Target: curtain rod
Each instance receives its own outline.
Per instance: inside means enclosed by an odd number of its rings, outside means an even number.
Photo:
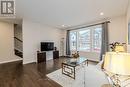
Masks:
[[[105,21],[107,22],[103,22],[95,24],[85,26],[81,27],[73,28],[75,29],[71,29],[68,31],[75,30],[76,30],[88,27],[94,26],[106,23],[110,23],[110,21]]]

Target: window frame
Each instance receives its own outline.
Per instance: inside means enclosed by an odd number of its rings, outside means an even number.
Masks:
[[[70,34],[71,32],[76,32],[76,50],[72,50],[71,47],[70,48],[71,51],[95,52],[95,53],[100,53],[101,50],[100,51],[94,51],[93,49],[94,49],[94,45],[93,44],[94,44],[94,31],[96,28],[101,28],[102,29],[102,25],[100,24],[100,25],[95,25],[96,26],[86,27],[87,28],[77,29],[77,30],[72,30],[70,31]],[[80,31],[83,31],[88,29],[90,30],[90,51],[88,51],[86,50],[86,51],[85,50],[80,50],[80,47],[79,44],[81,43],[79,42],[79,33]],[[101,41],[102,41],[102,30],[101,30]],[[70,42],[72,42],[70,41]],[[71,40],[71,39],[70,39]],[[70,46],[71,46],[71,45]]]

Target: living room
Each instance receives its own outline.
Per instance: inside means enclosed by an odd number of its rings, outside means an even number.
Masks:
[[[129,38],[128,32],[129,34],[128,25],[130,22],[130,0],[123,0],[95,1],[90,0],[84,1],[58,1],[60,0],[54,1],[30,1],[32,0],[24,1],[26,0],[20,1],[16,0],[15,3],[15,13],[11,16],[6,16],[1,14],[0,28],[2,32],[0,32],[0,43],[1,41],[0,48],[0,73],[1,71],[0,77],[2,78],[0,84],[1,87],[19,87],[19,80],[24,80],[20,87],[26,87],[30,86],[35,87],[59,87],[61,86],[66,87],[79,87],[72,84],[79,80],[71,81],[74,79],[65,76],[65,79],[61,81],[69,80],[68,81],[72,82],[70,86],[65,82],[58,82],[62,79],[58,78],[58,79],[53,78],[53,73],[59,73],[59,71],[55,72],[57,70],[62,69],[61,65],[63,61],[71,58],[73,53],[79,52],[79,56],[87,58],[88,66],[95,65],[103,59],[101,56],[108,52],[102,53],[102,43],[104,43],[109,47],[109,51],[112,51],[109,44],[117,42],[121,44],[123,43],[125,52],[130,53]],[[55,49],[49,51],[45,51],[46,57],[46,62],[41,61],[41,63],[38,63],[38,52],[42,53],[41,50],[41,42],[52,42]],[[53,60],[54,51],[57,51],[59,55],[59,58]],[[94,28],[98,33],[98,38],[94,38]],[[16,50],[18,50],[23,54],[21,56],[16,55]],[[107,29],[107,33],[103,34],[102,29]],[[90,80],[90,83],[94,84],[94,81]],[[21,29],[20,31],[15,32],[15,27],[16,30]],[[19,74],[20,72],[21,79],[18,78]],[[15,41],[15,40],[18,41],[19,47]],[[90,84],[89,87],[94,87]],[[19,26],[18,29],[15,26]],[[82,34],[83,31],[86,34]],[[21,72],[23,68],[24,72]],[[17,49],[20,47],[21,50]],[[23,67],[21,70],[21,65]],[[102,87],[107,87],[106,85]],[[10,73],[5,73],[8,72],[10,71]],[[102,85],[104,84],[103,80]],[[64,86],[64,83],[67,84]],[[102,26],[108,26],[107,27]],[[104,42],[101,41],[103,41],[104,38]],[[106,39],[107,36],[107,41]],[[90,73],[92,72],[87,72]],[[102,84],[97,84],[100,85]],[[95,86],[96,87],[100,86]]]

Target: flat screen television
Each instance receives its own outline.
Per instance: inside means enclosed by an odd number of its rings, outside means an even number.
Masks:
[[[50,51],[54,49],[54,42],[41,42],[41,51]]]

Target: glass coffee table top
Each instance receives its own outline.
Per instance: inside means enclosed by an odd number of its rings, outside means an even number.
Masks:
[[[70,58],[68,59],[64,62],[63,63],[68,65],[75,66],[82,64],[82,63],[87,61],[87,58],[83,57],[78,57],[80,58]]]

